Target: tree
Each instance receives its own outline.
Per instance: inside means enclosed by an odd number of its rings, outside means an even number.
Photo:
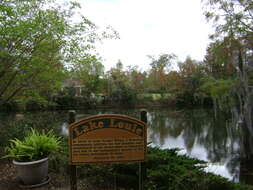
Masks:
[[[252,40],[252,36],[253,28],[252,26],[253,14],[252,15],[253,10],[252,1],[250,0],[232,0],[234,1],[228,0],[204,0],[205,6],[205,12],[204,13],[207,20],[213,23],[213,25],[215,28],[215,34],[211,35],[211,38],[215,38],[222,39],[225,37],[231,36],[235,36],[235,38],[242,37],[242,36],[251,40]]]
[[[129,105],[133,104],[136,99],[137,91],[132,85],[131,87],[131,79],[130,81],[127,75],[127,72],[123,70],[123,65],[121,61],[119,60],[116,64],[116,66],[111,68],[107,73],[108,83],[107,87],[108,85],[107,95],[110,99],[110,103],[124,105]]]
[[[83,85],[88,96],[92,94],[90,93],[98,93],[102,86],[102,80],[104,73],[104,67],[103,65],[98,58],[94,55],[87,54],[86,57],[84,57],[77,62],[77,63],[73,65],[71,69],[72,69],[70,76],[78,80],[80,80],[82,85]]]
[[[168,81],[168,92],[173,94],[176,97],[181,94],[183,94],[183,78],[181,76],[180,72],[176,71],[172,71],[170,72],[169,72],[167,77]]]
[[[215,25],[216,33],[211,37],[218,39],[221,44],[226,44],[226,48],[229,52],[229,59],[230,63],[234,65],[237,70],[237,74],[239,79],[238,90],[237,88],[236,93],[240,102],[240,112],[243,119],[247,124],[250,129],[252,126],[252,117],[251,119],[252,102],[250,102],[253,97],[253,91],[250,82],[250,77],[249,72],[253,70],[252,64],[253,58],[252,60],[253,40],[253,22],[252,24],[253,16],[253,11],[252,2],[247,0],[236,0],[232,1],[224,0],[206,0],[209,9],[205,13],[207,20],[211,20]],[[253,130],[251,129],[252,133],[253,135]]]
[[[179,86],[179,88],[176,95],[180,103],[181,100],[184,103],[193,105],[196,104],[200,104],[202,103],[204,98],[200,90],[201,83],[201,79],[205,76],[204,66],[201,62],[194,60],[190,57],[188,56],[184,62],[180,62],[178,63],[179,71],[179,78],[181,78]]]
[[[237,86],[238,80],[237,69],[233,59],[236,58],[232,54],[233,50],[237,46],[231,46],[230,41],[232,40],[227,37],[222,40],[217,40],[211,43],[207,49],[207,54],[204,59],[205,71],[208,76],[202,79],[201,90],[208,96],[212,98],[214,107],[215,113],[219,110],[224,110],[230,112],[230,108],[235,105],[235,94],[233,89]]]
[[[238,81],[234,90],[234,94],[237,98],[239,106],[237,107],[239,112],[240,118],[247,127],[248,130],[251,137],[253,137],[252,116],[253,82],[252,78],[253,64],[252,66],[253,58],[253,5],[251,0],[205,0],[206,9],[205,14],[208,21],[212,21],[216,30],[216,31],[211,37],[223,46],[222,50],[227,50],[229,54],[227,58],[231,65],[235,68]],[[212,49],[213,52],[217,50],[216,48]]]
[[[60,88],[64,76],[65,64],[74,64],[83,59],[94,42],[99,37],[96,31],[96,26],[87,19],[80,15],[78,17],[76,9],[80,9],[80,5],[73,2],[57,4],[56,0],[2,0],[0,4],[0,104],[10,101],[15,98],[20,97],[34,96],[35,93],[39,96],[46,91],[54,91]],[[79,19],[75,22],[74,17]]]
[[[142,71],[137,67],[139,66],[128,66],[126,73],[128,80],[129,84],[132,88],[136,90],[137,93],[143,93],[146,87],[147,87],[146,84],[146,76],[144,72],[140,72]]]
[[[236,67],[231,59],[231,52],[234,50],[231,50],[231,46],[229,41],[227,37],[226,39],[222,40],[224,41],[217,40],[209,44],[209,46],[207,49],[207,53],[204,60],[205,68],[207,74],[215,78],[216,79],[232,78],[236,77]]]
[[[162,93],[162,94],[167,91],[167,86],[166,84],[168,83],[167,78],[167,74],[172,64],[172,61],[177,58],[176,57],[174,54],[161,54],[157,59],[153,56],[148,56],[151,60],[150,67],[151,65],[151,69],[149,75],[149,84],[151,85],[151,89],[155,90],[154,91]]]

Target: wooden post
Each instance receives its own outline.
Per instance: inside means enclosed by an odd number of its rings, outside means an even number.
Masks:
[[[144,180],[146,177],[146,169],[145,162],[140,162],[139,165],[139,190],[143,190],[144,188]],[[144,121],[142,122],[147,123],[147,111],[145,110],[141,110],[141,121]]]
[[[114,190],[117,190],[117,178],[115,173],[114,176]]]
[[[77,175],[76,166],[74,165],[70,165],[70,184],[71,190],[77,190]],[[74,110],[70,110],[69,113],[69,122],[68,120],[69,126],[70,124],[75,122],[75,118],[76,114]]]
[[[142,111],[141,109],[141,121],[142,121],[147,124],[147,111],[143,109]]]

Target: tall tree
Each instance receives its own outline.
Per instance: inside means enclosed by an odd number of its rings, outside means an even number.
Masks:
[[[204,0],[206,9],[205,14],[208,21],[212,21],[216,30],[216,31],[211,37],[218,42],[223,45],[222,49],[228,50],[228,58],[229,62],[233,65],[236,70],[238,80],[237,87],[234,91],[234,94],[236,94],[239,104],[239,111],[241,118],[240,118],[246,125],[252,137],[253,136],[252,117],[252,113],[253,85],[252,81],[253,61],[253,5],[251,0]],[[215,47],[213,51],[217,50]]]
[[[30,94],[36,94],[40,95],[42,91],[54,90],[59,88],[64,75],[65,64],[75,63],[79,61],[87,52],[91,48],[92,44],[98,37],[96,33],[96,26],[81,15],[77,16],[77,11],[80,7],[79,3],[69,2],[69,3],[53,0],[2,0],[0,4],[0,103],[5,103],[16,97],[27,96]],[[75,20],[74,17],[79,19]]]
[[[131,81],[126,71],[123,70],[123,65],[121,61],[119,60],[116,64],[116,66],[111,68],[107,73],[108,81],[108,94],[107,94],[110,98],[110,103],[117,104],[125,105],[129,105],[133,104],[136,99],[136,89],[132,86],[131,85]]]
[[[128,66],[126,73],[130,86],[134,89],[139,93],[143,93],[146,87],[146,76],[144,72],[141,72],[141,71],[138,66]]]
[[[202,63],[192,59],[192,58],[188,56],[184,62],[179,62],[178,65],[179,69],[179,73],[181,80],[181,84],[179,84],[181,88],[177,95],[179,99],[182,99],[184,103],[192,104],[192,105],[196,104],[200,104],[202,99],[203,99],[201,91],[200,92],[201,79],[205,76],[204,67]]]
[[[151,60],[150,67],[151,65],[151,69],[149,75],[149,80],[150,80],[149,84],[151,85],[151,89],[152,89],[155,91],[162,93],[162,94],[167,91],[167,86],[166,84],[168,83],[167,79],[167,75],[172,65],[172,61],[176,59],[176,56],[173,54],[162,54],[157,58],[156,58],[153,56],[148,56]]]
[[[104,73],[104,67],[103,65],[98,58],[94,55],[87,54],[87,55],[74,64],[71,69],[71,74],[70,76],[74,79],[79,80],[84,87],[84,89],[86,93],[88,96],[92,94],[93,93],[98,93],[100,88],[102,87],[102,80]]]

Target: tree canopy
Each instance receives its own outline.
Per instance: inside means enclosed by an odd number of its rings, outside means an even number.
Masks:
[[[82,60],[87,59],[87,55],[92,47],[95,40],[98,40],[101,36],[98,35],[96,25],[86,18],[78,14],[77,10],[81,8],[79,4],[71,1],[67,2],[52,0],[2,0],[0,4],[0,103],[8,102],[15,97],[26,98],[30,95],[34,96],[36,93],[38,96],[51,90],[51,93],[59,88],[65,75],[66,65],[74,65]]]

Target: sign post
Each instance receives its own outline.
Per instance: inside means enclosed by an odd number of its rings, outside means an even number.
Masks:
[[[144,179],[146,176],[146,167],[145,162],[140,162],[139,165],[139,190],[143,190],[144,188]],[[141,121],[145,123],[146,125],[147,123],[147,112],[144,110],[142,110],[141,113]]]
[[[69,126],[69,153],[70,155],[69,164],[73,166],[82,164],[101,163],[135,162],[144,162],[146,158],[147,132],[147,127],[144,118],[144,122],[128,116],[115,114],[103,114],[101,115],[91,116],[77,122],[73,123]],[[140,173],[141,177],[143,175],[141,171]]]
[[[76,165],[70,165],[70,182],[71,190],[77,190],[77,176]],[[75,111],[71,110],[70,112],[69,110],[69,119],[68,123],[71,124],[75,122],[75,118],[76,114]]]

